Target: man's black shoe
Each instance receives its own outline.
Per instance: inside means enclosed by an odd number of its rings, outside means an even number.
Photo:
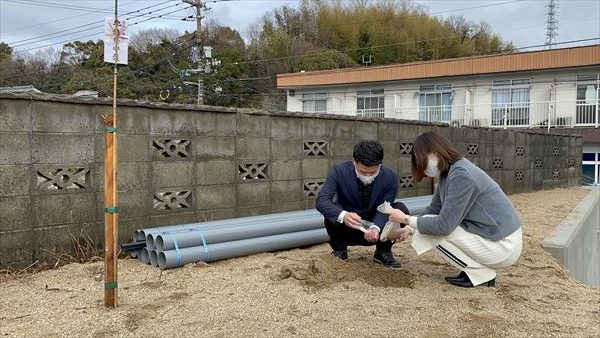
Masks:
[[[347,261],[348,259],[348,255],[347,250],[335,250],[330,253],[333,255],[333,256],[343,261]]]
[[[401,263],[395,259],[391,251],[387,252],[379,251],[381,250],[376,250],[374,254],[373,260],[378,263],[391,268],[399,268],[401,267]]]

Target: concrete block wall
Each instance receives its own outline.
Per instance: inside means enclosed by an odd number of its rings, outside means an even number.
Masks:
[[[288,113],[274,114],[251,110],[142,103],[120,100],[118,111],[119,166],[118,171],[120,211],[119,236],[121,242],[129,240],[134,229],[313,208],[316,196],[330,167],[338,162],[351,159],[353,144],[362,139],[378,139],[385,148],[385,163],[399,173],[399,198],[432,194],[432,182],[428,178],[419,183],[413,180],[410,165],[410,155],[414,139],[423,131],[434,130],[447,136],[465,155],[496,179],[507,193],[523,192],[547,188],[579,185],[581,177],[580,160],[583,140],[579,137],[537,134],[478,128],[456,128],[413,121],[365,119]],[[54,253],[68,251],[72,245],[71,237],[84,233],[100,244],[103,238],[104,123],[101,116],[112,112],[111,100],[50,96],[0,94],[0,237],[0,265],[26,266],[37,260],[52,261]]]

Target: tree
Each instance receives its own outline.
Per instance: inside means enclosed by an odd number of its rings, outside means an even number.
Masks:
[[[0,61],[1,63],[4,59],[12,57],[12,55],[13,49],[7,44],[3,42],[0,42]]]

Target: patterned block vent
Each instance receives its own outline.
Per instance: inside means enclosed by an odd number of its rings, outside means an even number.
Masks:
[[[536,158],[535,161],[535,168],[542,168],[543,166],[543,159],[539,158]]]
[[[518,170],[516,171],[515,172],[515,182],[520,183],[522,183],[524,180],[524,175],[523,171],[519,170]]]
[[[494,160],[493,158],[493,168],[495,169],[499,169],[503,168],[503,160],[499,158],[495,158]]]
[[[328,154],[328,142],[326,141],[306,141],[308,142],[304,142],[303,148],[304,152],[304,155],[309,156],[327,156]]]
[[[314,180],[310,181],[305,181],[303,186],[304,194],[308,197],[316,197],[324,183],[324,180]]]
[[[90,180],[90,168],[45,168],[37,170],[37,188],[40,190],[65,190],[88,189]]]
[[[553,174],[553,179],[558,180],[560,177],[560,171],[558,169],[554,169],[552,173],[553,173],[552,176]]]
[[[479,145],[477,144],[467,144],[467,155],[469,156],[473,156],[478,155],[478,149]]]
[[[560,156],[560,148],[558,147],[554,147],[553,150],[553,156],[557,157]]]
[[[411,142],[400,142],[400,154],[403,155],[408,155],[412,154],[413,143]]]
[[[516,156],[524,156],[524,146],[516,146],[516,151],[515,149]]]
[[[243,163],[238,165],[238,174],[241,180],[263,180],[268,179],[268,163]]]
[[[568,161],[568,165],[570,168],[574,168],[575,166],[575,159],[573,158],[569,158]]]
[[[189,158],[190,156],[191,140],[181,139],[154,139],[152,142],[153,150],[156,157],[173,158]]]
[[[407,175],[409,176],[400,176],[399,179],[399,188],[402,189],[414,188],[415,186],[415,184],[414,179],[412,175]]]
[[[153,208],[156,210],[169,210],[178,209],[191,208],[192,202],[192,190],[185,190],[175,191],[171,191],[166,191],[158,192],[154,194],[154,201]]]

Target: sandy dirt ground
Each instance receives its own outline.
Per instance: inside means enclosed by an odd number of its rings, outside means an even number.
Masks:
[[[598,337],[600,330],[600,288],[583,285],[574,280],[554,259],[541,248],[540,243],[585,195],[585,189],[573,188],[514,195],[510,196],[524,219],[524,251],[516,266],[499,272],[496,287],[459,288],[446,284],[443,277],[457,272],[433,251],[417,257],[408,244],[395,244],[393,250],[403,265],[397,270],[384,268],[372,262],[373,247],[350,247],[350,261],[342,262],[332,258],[328,245],[257,255],[208,264],[195,264],[164,272],[131,259],[119,260],[119,308],[111,310],[103,308],[103,282],[94,278],[102,269],[102,263],[71,264],[52,270],[16,277],[3,276],[0,282],[0,336],[17,337],[160,337],[164,336],[213,337],[563,337]]]

